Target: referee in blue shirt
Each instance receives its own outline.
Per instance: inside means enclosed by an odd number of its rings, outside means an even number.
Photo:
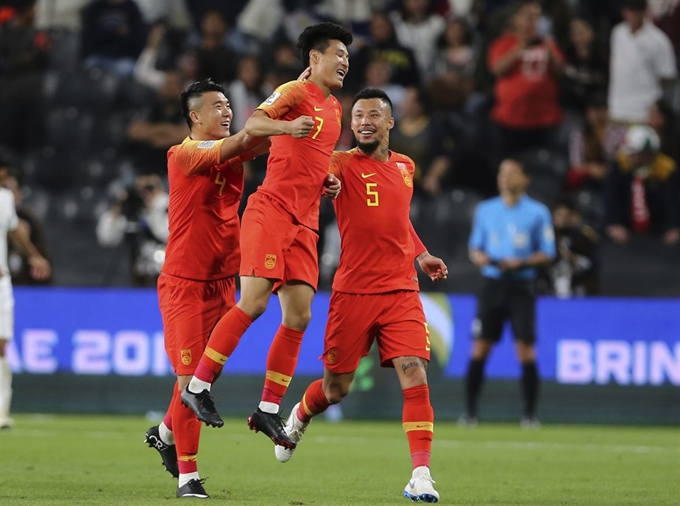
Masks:
[[[480,203],[476,210],[472,232],[469,241],[469,253],[471,261],[480,268],[484,281],[478,300],[477,314],[473,326],[474,341],[466,379],[466,411],[458,422],[465,425],[477,425],[477,403],[484,376],[485,363],[493,345],[500,340],[505,320],[510,321],[516,344],[517,355],[522,366],[521,384],[524,403],[523,427],[539,426],[536,416],[536,404],[539,382],[536,364],[535,341],[535,281],[538,267],[549,265],[555,255],[555,244],[550,212],[546,206],[528,197],[525,192],[530,180],[527,170],[519,161],[507,159],[500,164],[497,180],[500,196]]]

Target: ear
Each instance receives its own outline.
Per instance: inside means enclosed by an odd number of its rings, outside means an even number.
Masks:
[[[392,130],[395,125],[395,121],[394,117],[390,117],[388,124],[388,130]]]
[[[316,64],[318,63],[320,58],[320,54],[318,50],[314,49],[312,49],[309,54],[310,56],[310,67],[312,64]]]
[[[196,111],[190,111],[189,116],[189,117],[194,123],[198,123],[200,122],[200,118],[198,112]]]

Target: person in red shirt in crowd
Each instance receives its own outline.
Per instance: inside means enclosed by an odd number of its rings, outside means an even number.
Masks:
[[[434,417],[430,401],[426,372],[430,357],[429,330],[418,293],[419,287],[413,259],[434,282],[446,279],[449,271],[442,260],[429,254],[415,232],[409,218],[415,164],[409,157],[389,150],[389,132],[394,125],[391,100],[382,90],[367,87],[354,97],[351,126],[359,147],[348,151],[335,151],[331,161],[331,170],[343,183],[344,189],[334,203],[341,237],[341,256],[334,280],[324,344],[324,378],[310,384],[301,401],[293,409],[286,423],[285,431],[295,443],[299,442],[313,417],[325,411],[330,405],[339,403],[348,393],[361,358],[368,354],[373,342],[377,341],[382,366],[395,368],[404,399],[403,422],[411,453],[413,472],[403,494],[414,501],[437,502],[440,496],[434,488],[429,469]],[[292,457],[293,449],[276,445],[275,454],[279,461],[286,462]]]
[[[548,147],[553,144],[554,130],[562,122],[562,113],[559,101],[558,76],[563,72],[564,58],[560,50],[552,38],[539,34],[537,29],[541,11],[540,1],[526,0],[520,3],[512,19],[512,31],[498,38],[492,43],[488,55],[488,64],[491,71],[496,78],[495,91],[496,102],[491,114],[494,121],[500,127],[502,138],[502,156],[506,157],[512,154],[531,147]]]
[[[296,444],[284,433],[282,421],[278,415],[279,406],[294,373],[304,332],[311,318],[311,305],[318,283],[318,260],[317,247],[320,198],[325,188],[334,198],[339,190],[337,179],[328,172],[331,156],[340,134],[342,112],[340,104],[331,92],[342,87],[349,65],[348,45],[352,43],[352,35],[339,25],[327,22],[307,27],[297,41],[304,65],[310,69],[308,78],[282,84],[247,120],[244,130],[251,135],[261,137],[273,136],[266,176],[263,183],[249,199],[242,221],[241,297],[237,305],[222,318],[214,330],[192,380],[181,395],[182,401],[196,413],[198,419],[212,426],[221,427],[223,423],[209,394],[211,385],[251,324],[265,311],[272,291],[278,294],[282,312],[282,323],[272,341],[267,358],[265,383],[260,405],[247,420],[251,430],[263,432],[277,444],[292,448]]]
[[[168,155],[169,202],[168,208],[169,232],[165,261],[158,282],[159,304],[163,321],[166,353],[178,377],[173,396],[162,424],[148,429],[145,442],[160,452],[165,467],[174,477],[178,477],[177,497],[208,498],[197,470],[197,457],[201,425],[193,412],[180,403],[180,392],[188,383],[206,346],[211,331],[218,321],[235,303],[235,277],[240,259],[239,242],[240,227],[237,213],[244,185],[243,163],[269,150],[269,140],[247,135],[243,132],[230,136],[232,113],[224,88],[208,79],[191,84],[180,96],[182,113],[190,129],[190,134],[181,144],[169,148]]]

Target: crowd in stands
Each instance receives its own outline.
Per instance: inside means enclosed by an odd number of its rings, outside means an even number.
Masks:
[[[209,77],[225,85],[234,110],[232,133],[241,128],[250,114],[280,83],[297,78],[302,69],[295,47],[296,36],[310,23],[331,20],[350,28],[355,37],[345,87],[336,95],[344,107],[345,119],[338,149],[352,148],[353,140],[347,119],[353,94],[365,86],[384,88],[395,104],[396,125],[391,135],[391,148],[412,157],[418,168],[412,220],[434,251],[465,246],[475,204],[496,193],[495,174],[503,157],[519,158],[533,173],[529,194],[555,210],[563,238],[577,233],[583,239],[562,241],[561,260],[570,257],[575,279],[582,275],[572,259],[587,256],[589,274],[597,267],[597,243],[602,240],[624,243],[634,234],[657,234],[669,248],[680,244],[679,116],[680,100],[677,72],[680,49],[680,1],[676,0],[267,0],[72,0],[79,8],[79,27],[63,27],[53,1],[0,0],[0,156],[21,172],[35,194],[57,195],[77,189],[79,197],[71,216],[88,213],[93,231],[96,220],[111,220],[111,210],[120,208],[122,195],[139,185],[140,177],[166,176],[165,152],[189,133],[180,113],[177,97],[186,84]],[[264,177],[265,163],[261,160],[246,166],[246,193],[253,191]],[[336,240],[322,240],[323,262],[334,263]],[[594,280],[568,293],[598,293],[598,282]],[[567,252],[574,243],[587,244],[587,253]],[[633,125],[645,125],[644,133],[630,134]],[[332,223],[332,210],[326,209],[323,224]],[[38,5],[52,12],[53,19],[38,10]],[[546,291],[565,292],[552,283]]]

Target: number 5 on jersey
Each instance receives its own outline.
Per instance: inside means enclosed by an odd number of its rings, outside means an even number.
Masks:
[[[379,195],[377,189],[376,190],[378,183],[368,182],[366,185],[367,202],[367,206],[372,207],[379,206]]]

